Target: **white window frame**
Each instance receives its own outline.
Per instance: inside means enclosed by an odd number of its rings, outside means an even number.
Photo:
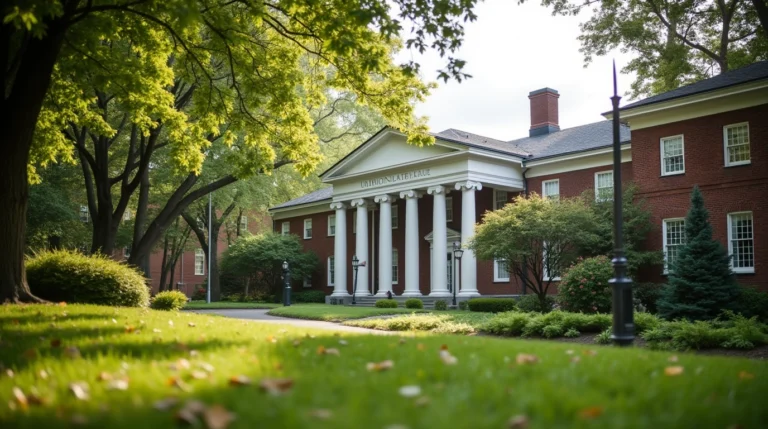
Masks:
[[[613,174],[613,170],[604,171],[596,172],[594,178],[594,183],[595,201],[613,201],[613,195],[614,185],[613,183],[614,179]],[[611,194],[609,198],[600,198],[599,188],[598,186],[599,182],[598,177],[602,174],[608,174],[609,172],[611,175]]]
[[[281,235],[286,235],[290,234],[290,222],[288,221],[284,221],[286,222],[282,222],[281,227]]]
[[[739,215],[749,214],[752,224],[752,234],[751,238],[753,255],[752,256],[752,260],[753,264],[752,267],[733,267],[733,259],[731,256],[730,261],[732,272],[741,274],[748,273],[754,273],[755,271],[756,252],[755,245],[755,226],[754,215],[752,211],[741,211],[739,212],[732,212],[727,214],[728,242],[728,249],[729,255],[733,256],[733,243],[734,239],[732,235],[732,216]]]
[[[311,288],[312,286],[311,282],[311,278],[304,278],[303,283],[303,287],[306,288]]]
[[[89,206],[83,205],[80,206],[79,218],[81,222],[85,223],[89,223],[90,221],[90,213],[88,207]]]
[[[312,219],[310,218],[308,219],[304,219],[303,224],[303,237],[306,241],[306,239],[311,239],[313,234],[312,227]],[[309,231],[309,234],[306,233]]]
[[[660,144],[661,176],[670,176],[684,174],[685,172],[685,158],[684,137],[683,133],[677,135],[662,137],[660,140]],[[682,164],[682,170],[676,171],[666,171],[665,157],[665,153],[664,146],[665,142],[678,139],[676,138],[680,138],[681,142],[683,163]]]
[[[398,284],[399,272],[399,268],[398,251],[395,247],[392,250],[392,284]]]
[[[331,237],[335,236],[335,224],[336,216],[335,214],[332,214],[328,215],[327,236]]]
[[[392,204],[394,205],[391,205],[391,223],[392,229],[398,229],[399,225],[399,218],[398,207],[396,204]]]
[[[508,270],[503,273],[499,271],[499,263],[505,261],[504,259],[493,259],[493,283],[510,282],[510,275]]]
[[[667,246],[668,248],[667,236],[668,222],[683,222],[683,228],[682,243],[676,244],[677,246],[681,246],[685,244],[686,240],[685,231],[685,218],[669,218],[662,220],[662,238],[663,244],[662,248],[664,260],[663,274],[669,274],[669,266],[667,258]]]
[[[123,215],[122,220],[125,221],[130,221],[132,217],[132,213],[130,209],[128,208],[126,208]]]
[[[493,189],[493,209],[494,211],[504,207],[508,202],[508,191],[497,189]],[[503,192],[504,194],[504,198],[503,200],[504,204],[500,207],[499,208],[498,203],[502,201],[499,199],[497,193],[499,192]]]
[[[327,262],[327,280],[328,286],[335,286],[335,257],[336,256],[332,255],[328,257]]]
[[[246,215],[241,215],[239,220],[240,224],[240,229],[241,233],[247,231],[248,229],[248,219]]]
[[[727,167],[751,164],[751,139],[749,126],[749,122],[742,122],[740,123],[730,124],[723,127],[723,137],[724,159],[724,163],[725,167]],[[745,161],[741,161],[731,162],[729,160],[730,158],[728,149],[729,149],[728,145],[727,130],[730,128],[743,126],[746,125],[747,129],[748,144],[750,148],[750,159]]]
[[[559,179],[554,179],[550,180],[547,180],[542,182],[542,196],[558,201],[560,200],[560,194]],[[552,183],[557,183],[557,187],[558,193],[556,194],[551,195],[547,194],[546,190],[547,188],[547,184],[551,184]]]
[[[202,248],[198,248],[195,250],[194,265],[194,274],[199,276],[201,275],[205,275],[205,254]],[[198,264],[200,264],[200,269],[198,269]]]
[[[446,203],[446,222],[453,222],[453,198],[451,197],[446,197],[445,201]]]

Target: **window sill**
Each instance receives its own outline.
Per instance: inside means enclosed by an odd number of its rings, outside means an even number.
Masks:
[[[738,275],[745,274],[755,274],[755,273],[754,269],[746,269],[740,270],[732,269],[733,273]]]
[[[747,162],[745,162],[729,164],[724,165],[724,168],[738,167],[747,166],[751,165],[751,161]]]
[[[494,284],[501,283],[509,283],[510,281],[509,279],[503,280],[505,279],[500,279],[498,280],[494,279],[493,282]]]
[[[679,176],[683,176],[685,175],[685,171],[681,171],[683,172],[679,172],[665,173],[667,174],[663,173],[660,176],[660,178],[669,177]]]

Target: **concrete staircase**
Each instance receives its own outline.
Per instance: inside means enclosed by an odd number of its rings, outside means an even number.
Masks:
[[[434,309],[434,303],[438,300],[444,300],[449,307],[452,303],[452,297],[439,298],[426,296],[416,297],[423,302],[424,309]],[[356,297],[356,306],[367,307],[375,307],[376,301],[387,298],[371,296],[364,297]],[[414,298],[412,297],[393,296],[393,300],[398,302],[398,307],[404,307],[407,299]],[[467,298],[457,297],[457,303],[468,299]],[[347,306],[351,304],[351,297],[350,300],[346,302]]]

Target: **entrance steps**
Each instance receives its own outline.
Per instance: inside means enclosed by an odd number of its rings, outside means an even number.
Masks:
[[[428,297],[430,296],[413,297],[393,296],[392,300],[398,302],[398,307],[405,307],[405,300],[413,298],[419,299],[422,301],[424,309],[434,309],[434,305],[435,301],[442,300],[450,307],[452,304],[452,297]],[[355,298],[356,306],[365,307],[375,307],[376,301],[384,299],[384,300],[388,299],[385,297],[369,296],[358,296]],[[343,300],[343,305],[352,305],[351,297]],[[465,297],[456,297],[457,303],[459,302],[469,300]],[[341,299],[336,302],[338,304],[342,304]],[[333,304],[332,298],[328,303]]]

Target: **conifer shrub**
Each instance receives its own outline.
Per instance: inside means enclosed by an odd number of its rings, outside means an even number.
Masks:
[[[438,300],[434,302],[434,306],[435,310],[442,311],[443,311],[447,310],[448,306],[447,307],[447,302],[443,300]]]
[[[569,268],[563,276],[558,288],[558,302],[563,310],[574,312],[593,313],[605,313],[611,311],[611,291],[608,282],[613,277],[613,268],[610,260],[605,256],[599,256],[581,260]]]
[[[483,312],[498,313],[515,310],[516,306],[516,300],[513,298],[473,298],[468,301],[468,307],[470,311],[477,312]]]
[[[397,308],[398,306],[398,302],[394,300],[384,299],[380,300],[375,301],[375,307],[380,308]]]
[[[159,293],[152,298],[150,306],[154,309],[159,310],[174,311],[179,310],[185,306],[188,299],[186,295],[179,291],[165,291]]]
[[[712,238],[712,229],[702,195],[697,185],[691,194],[691,205],[685,220],[685,244],[679,248],[677,255],[668,268],[669,272],[668,284],[663,290],[657,304],[660,316],[669,320],[684,318],[690,320],[714,320],[722,310],[732,308],[738,299],[741,292],[731,270],[729,255],[720,242]]]
[[[416,298],[410,298],[405,301],[405,307],[411,309],[423,309],[423,303],[420,299]]]
[[[141,273],[137,270],[129,266],[100,255],[87,256],[80,253],[63,250],[41,252],[26,262],[27,280],[34,295],[50,301],[133,307],[146,307],[149,302],[149,290]]]

